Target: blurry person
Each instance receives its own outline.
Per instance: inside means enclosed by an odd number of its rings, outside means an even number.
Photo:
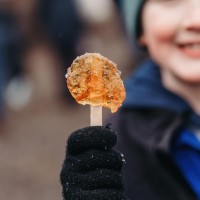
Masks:
[[[56,1],[52,0],[49,1],[45,0],[40,0],[36,1],[32,0],[26,1],[14,1],[9,5],[9,9],[15,17],[19,28],[23,35],[22,41],[23,49],[23,53],[21,57],[23,68],[24,81],[18,80],[18,79],[13,82],[9,88],[8,97],[7,99],[15,99],[10,97],[18,95],[13,93],[16,83],[21,86],[18,91],[27,91],[25,98],[27,102],[24,105],[29,101],[40,104],[46,102],[45,105],[48,105],[48,102],[56,102],[66,95],[65,81],[64,74],[66,73],[66,69],[71,63],[76,56],[76,45],[78,41],[78,38],[81,33],[81,23],[73,1],[69,0],[69,1],[60,0]],[[23,105],[19,103],[18,105],[12,106],[14,109],[23,108]],[[10,104],[14,105],[12,101]]]
[[[1,12],[0,15],[0,127],[1,125],[1,119],[3,116],[5,103],[4,100],[4,94],[7,77],[8,62],[7,57],[7,29],[6,25],[7,25],[5,21],[6,17],[4,14],[4,13]]]
[[[25,71],[23,68],[23,55],[24,45],[22,32],[19,28],[19,27],[14,15],[8,10],[6,11],[8,20],[7,21],[7,28],[6,32],[8,41],[7,42],[7,46],[6,57],[8,61],[7,74],[7,80],[4,97],[5,99],[6,107],[10,109],[19,110],[25,106],[30,99],[31,95],[31,88],[29,83],[25,75]]]
[[[17,28],[16,23],[16,22],[13,15],[7,10],[2,8],[0,11],[0,33],[1,37],[0,42],[0,49],[1,47],[0,54],[0,63],[1,61],[0,68],[0,107],[1,113],[4,113],[6,109],[5,109],[7,102],[6,96],[7,86],[12,79],[14,77],[20,74],[21,72],[21,68],[20,55],[21,57],[20,33]]]
[[[107,127],[90,127],[76,131],[69,137],[66,155],[61,173],[61,181],[63,188],[64,199],[123,199],[122,175],[124,177],[125,187],[124,193],[127,199],[147,200],[195,200],[200,199],[200,142],[199,138],[200,128],[200,22],[200,5],[199,0],[138,0],[135,18],[135,31],[134,36],[139,46],[145,50],[151,58],[142,64],[134,74],[126,81],[127,97],[122,107],[112,121],[112,128],[116,131],[118,138],[116,149],[124,154],[126,162],[121,175],[122,159],[112,148],[116,141],[115,132]]]
[[[38,7],[40,19],[41,19],[41,24],[51,38],[55,47],[56,47],[60,54],[61,58],[62,58],[65,65],[65,66],[69,66],[72,63],[73,59],[77,56],[76,47],[82,32],[82,27],[83,25],[78,13],[75,3],[71,0],[66,1],[64,0],[41,0]]]
[[[63,0],[40,0],[38,6],[38,14],[40,18],[40,23],[41,27],[45,30],[47,36],[50,40],[54,49],[55,49],[57,55],[60,60],[60,65],[62,65],[60,72],[61,86],[63,90],[62,92],[66,94],[65,77],[62,75],[66,73],[67,66],[68,68],[77,55],[78,55],[77,48],[83,29],[83,24],[79,15],[74,1],[70,0],[67,1]],[[71,96],[69,96],[71,100]]]

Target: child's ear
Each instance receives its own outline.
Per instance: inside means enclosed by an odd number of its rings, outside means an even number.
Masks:
[[[142,46],[146,46],[147,45],[146,40],[143,34],[139,37],[139,41],[138,39],[140,45]]]

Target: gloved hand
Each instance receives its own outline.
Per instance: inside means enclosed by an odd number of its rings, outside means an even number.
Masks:
[[[78,130],[71,134],[68,140],[67,145],[66,156],[62,168],[60,176],[63,189],[63,194],[64,200],[125,200],[125,197],[123,195],[123,189],[121,171],[123,165],[124,159],[122,155],[111,148],[117,143],[117,137],[115,132],[107,126],[106,127],[98,126],[93,126]]]

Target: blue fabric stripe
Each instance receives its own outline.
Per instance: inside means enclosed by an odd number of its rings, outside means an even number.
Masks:
[[[200,200],[200,142],[196,136],[190,131],[184,128],[181,132],[173,142],[172,145],[172,150],[171,154],[172,158],[177,166],[180,170],[187,181],[193,190],[196,194],[198,199]]]

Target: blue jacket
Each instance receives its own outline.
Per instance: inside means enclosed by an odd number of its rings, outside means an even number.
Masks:
[[[113,127],[118,133],[118,142],[116,149],[124,154],[126,162],[123,171],[125,186],[125,192],[128,198],[132,200],[196,200],[197,198],[191,187],[183,176],[171,157],[171,142],[174,138],[186,124],[195,123],[197,121],[191,109],[186,102],[179,97],[166,90],[162,85],[158,68],[153,61],[148,61],[137,69],[139,70],[126,81],[127,97],[124,104],[113,119],[112,121]]]

